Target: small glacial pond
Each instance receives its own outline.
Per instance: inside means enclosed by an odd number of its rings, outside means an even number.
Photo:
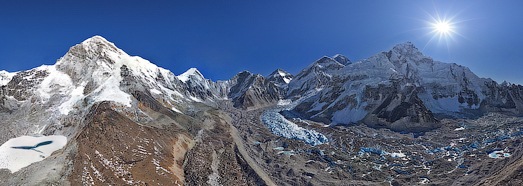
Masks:
[[[487,155],[491,158],[503,158],[512,156],[510,154],[510,153],[505,152],[502,150],[498,150],[500,151],[494,151],[488,154],[490,155]]]
[[[8,169],[13,173],[33,163],[38,162],[43,160],[49,156],[54,152],[64,147],[67,143],[67,139],[65,136],[57,135],[52,135],[50,136],[41,136],[37,137],[33,136],[23,136],[15,138],[10,139],[0,146],[0,169]]]

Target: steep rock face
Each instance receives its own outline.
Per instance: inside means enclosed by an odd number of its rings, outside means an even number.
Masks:
[[[185,83],[186,94],[192,98],[196,100],[204,100],[211,101],[217,99],[227,99],[227,88],[226,84],[221,83],[217,83],[205,78],[196,68],[192,68],[180,75],[176,77]]]
[[[27,100],[31,96],[38,86],[40,84],[41,84],[45,77],[49,76],[48,66],[43,66],[38,68],[27,71],[17,73],[10,78],[8,82],[5,86],[6,86],[6,90],[7,96],[11,96],[19,101],[23,101]]]
[[[293,75],[281,69],[277,69],[269,75],[265,77],[267,81],[268,81],[273,84],[278,88],[279,96],[281,98],[285,98],[285,97],[287,94],[288,89],[288,85],[292,80],[294,77]]]
[[[294,76],[291,74],[281,69],[278,69],[276,70],[266,77],[267,80],[275,84],[275,85],[284,89],[286,89],[288,85],[292,80]]]
[[[475,117],[488,110],[493,111],[502,111],[514,114],[521,114],[521,90],[519,86],[500,85],[489,79],[479,78],[467,68],[459,65],[439,62],[425,56],[411,43],[404,43],[396,46],[389,51],[380,53],[365,60],[349,64],[345,66],[332,58],[323,57],[301,72],[295,78],[289,85],[289,97],[301,95],[309,91],[317,91],[317,95],[305,100],[295,108],[294,112],[303,117],[324,123],[341,124],[364,122],[372,126],[390,128],[394,130],[400,130],[415,131],[432,129],[438,126],[436,117]]]
[[[434,129],[440,126],[439,122],[435,118],[431,111],[425,107],[422,100],[417,95],[421,89],[421,88],[414,86],[407,86],[401,87],[399,82],[394,82],[391,87],[383,86],[375,88],[369,86],[365,88],[365,100],[368,100],[369,104],[368,106],[372,112],[368,113],[363,120],[364,123],[371,127],[380,128],[382,127],[391,129],[395,131],[408,131],[419,132]]]
[[[304,93],[310,90],[317,89],[327,86],[332,86],[334,82],[332,79],[334,74],[345,66],[333,59],[325,56],[315,62],[297,74],[289,84],[288,95],[291,96],[299,96]]]
[[[234,102],[234,107],[238,107],[247,109],[252,108],[257,108],[277,103],[280,98],[279,88],[273,83],[269,81],[260,75],[256,75],[246,71],[243,71],[238,74],[228,82],[231,86],[230,91],[228,94],[229,98]]]
[[[514,84],[510,84],[505,82],[501,84],[497,84],[496,82],[492,81],[486,84],[487,88],[485,92],[487,96],[485,100],[481,104],[481,109],[485,112],[490,112],[490,111],[506,113],[510,114],[523,115],[523,86]]]
[[[0,130],[5,131],[10,131],[9,134],[0,135],[1,144],[11,138],[30,133],[43,132],[43,127],[52,125],[56,121],[56,117],[52,116],[53,110],[49,109],[51,104],[59,102],[59,99],[63,97],[62,93],[68,88],[69,82],[65,81],[57,82],[55,86],[51,87],[44,87],[43,84],[47,84],[53,81],[49,76],[54,69],[52,66],[42,66],[37,68],[25,71],[14,73],[10,73],[10,78],[6,79],[5,85],[0,86],[0,119],[2,123]],[[48,96],[50,92],[53,94],[53,97]],[[47,112],[38,112],[42,110],[48,110]]]
[[[349,58],[346,57],[346,56],[339,54],[337,54],[332,57],[333,59],[341,64],[346,65],[350,65],[348,64],[352,63]]]

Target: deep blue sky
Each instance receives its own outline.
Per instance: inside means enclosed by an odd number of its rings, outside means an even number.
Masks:
[[[196,67],[208,78],[215,80],[228,79],[244,69],[265,75],[280,67],[294,74],[324,55],[331,56],[338,53],[344,54],[353,61],[366,58],[379,52],[387,50],[399,43],[411,41],[427,55],[444,62],[453,62],[469,67],[481,77],[491,77],[499,82],[505,80],[523,84],[523,10],[523,1],[486,1],[482,0],[466,1],[392,1],[388,0],[374,1],[322,1],[314,0],[286,1],[274,0],[256,1],[252,0],[172,1],[95,1],[28,1],[24,0],[10,1],[0,0],[0,69],[11,71],[27,70],[45,64],[54,64],[56,60],[65,54],[70,47],[94,35],[101,35],[131,55],[138,55],[179,75],[190,67]],[[443,16],[454,17],[455,29],[460,35],[455,35],[447,42],[429,41],[433,35],[428,28],[431,15],[436,17],[436,12]]]

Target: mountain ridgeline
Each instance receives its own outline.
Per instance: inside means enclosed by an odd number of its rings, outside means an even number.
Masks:
[[[289,83],[288,98],[298,97],[306,91],[317,90],[317,94],[299,104],[294,110],[300,117],[331,124],[348,124],[362,122],[373,127],[383,127],[398,131],[424,131],[439,127],[438,119],[450,117],[455,118],[474,118],[489,112],[501,112],[507,114],[519,116],[523,114],[522,86],[508,83],[499,84],[492,80],[478,77],[466,67],[452,63],[445,63],[434,60],[424,55],[410,42],[394,46],[390,51],[382,52],[362,61],[351,63],[344,63],[332,58],[324,57],[314,63],[295,76],[293,81]]]
[[[513,115],[523,115],[523,86],[507,83],[500,84],[490,79],[480,78],[467,68],[457,64],[438,62],[424,55],[410,42],[397,45],[389,51],[382,52],[358,62],[352,62],[345,56],[339,54],[332,57],[323,57],[310,65],[294,76],[284,70],[278,69],[266,77],[246,71],[241,72],[229,80],[214,82],[205,78],[198,70],[193,68],[178,76],[139,57],[131,57],[111,43],[98,35],[75,46],[53,66],[43,66],[31,70],[14,73],[0,72],[2,87],[0,91],[0,110],[11,111],[19,106],[14,102],[27,100],[33,94],[31,90],[43,83],[54,83],[59,86],[44,87],[37,91],[44,100],[51,99],[50,95],[58,93],[62,96],[66,92],[81,88],[86,104],[104,100],[118,102],[128,106],[131,98],[126,93],[133,97],[162,99],[168,107],[178,111],[188,109],[174,102],[197,102],[216,106],[217,101],[231,99],[236,108],[253,109],[274,105],[280,100],[287,99],[295,100],[312,91],[314,95],[300,102],[292,111],[294,116],[333,125],[341,125],[363,123],[373,127],[383,127],[398,131],[424,131],[438,127],[439,119],[449,117],[455,118],[478,117],[489,112],[500,112]],[[124,95],[114,101],[108,97],[120,94]],[[62,105],[61,112],[75,112],[67,109]]]
[[[194,67],[179,76],[142,58],[129,55],[102,37],[94,36],[70,48],[68,52],[53,65],[44,65],[30,70],[15,72],[0,71],[0,143],[22,135],[61,135],[68,138],[67,146],[48,157],[12,173],[5,170],[9,165],[0,158],[0,180],[7,185],[55,185],[60,182],[66,185],[143,185],[152,183],[163,185],[235,185],[239,184],[256,185],[294,185],[339,183],[342,177],[327,180],[313,174],[332,176],[324,166],[320,171],[311,168],[336,164],[314,145],[334,149],[330,155],[352,153],[350,157],[365,150],[382,155],[387,153],[363,146],[365,139],[355,138],[346,149],[346,130],[358,130],[357,135],[363,135],[367,129],[342,129],[344,125],[363,124],[373,129],[384,128],[400,132],[426,132],[442,127],[443,120],[449,118],[476,118],[493,113],[515,116],[523,116],[523,86],[504,82],[500,84],[490,79],[478,77],[467,68],[457,64],[438,62],[424,55],[411,43],[398,44],[388,51],[382,52],[361,61],[352,61],[342,55],[322,57],[294,76],[280,68],[267,76],[244,71],[225,81],[211,81]],[[357,175],[340,168],[338,172],[346,178],[362,179],[363,175]],[[288,167],[284,161],[301,161],[305,166],[300,169]],[[321,139],[319,143],[300,144],[296,139]],[[269,127],[278,128],[279,134],[292,134],[285,139]],[[374,130],[389,135],[401,135],[387,130]],[[259,124],[270,119],[270,127]],[[39,145],[22,147],[38,150]],[[355,145],[361,145],[362,150],[350,149]],[[364,165],[360,172],[367,173],[366,167],[373,167]],[[407,156],[400,151],[393,156]],[[376,184],[376,180],[363,180]],[[284,151],[285,147],[297,149]],[[382,179],[391,177],[388,173]],[[299,158],[289,159],[292,155]]]

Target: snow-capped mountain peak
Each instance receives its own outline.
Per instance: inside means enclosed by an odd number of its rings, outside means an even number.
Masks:
[[[137,56],[131,56],[120,49],[113,43],[100,36],[94,36],[84,41],[70,48],[70,49],[55,65],[57,69],[69,75],[76,83],[81,82],[81,79],[88,78],[101,78],[113,75],[120,75],[119,70],[124,67],[131,71],[134,75],[142,77],[147,79],[150,78],[156,79],[160,76],[166,76],[172,73],[165,69],[159,67],[149,61]]]
[[[406,42],[397,44],[391,49],[393,50],[397,50],[414,51],[420,51],[417,48],[412,42],[408,41]]]
[[[403,63],[410,60],[411,61],[423,62],[432,61],[432,59],[422,54],[414,44],[410,42],[406,42],[394,46],[387,54],[391,61],[401,61],[401,63]]]
[[[290,82],[293,78],[292,74],[289,73],[281,69],[277,69],[268,76],[267,77],[268,80],[273,82],[278,86],[286,85],[286,84],[290,83]]]
[[[183,82],[187,82],[190,78],[197,80],[202,80],[206,79],[204,77],[198,69],[194,68],[190,68],[190,69],[183,73],[176,77]]]
[[[276,72],[281,76],[286,76],[291,74],[281,69],[277,69]]]
[[[125,54],[126,56],[126,53],[122,50],[118,48],[115,44],[109,41],[101,36],[94,36],[92,37],[87,39],[81,43],[80,42],[80,46],[84,48],[87,51],[91,50],[92,51],[102,54],[107,52],[108,51],[114,52],[120,55]]]
[[[346,56],[339,54],[337,54],[332,57],[335,61],[336,61],[344,65],[347,65],[351,63],[351,62]]]
[[[176,95],[182,97],[180,93],[174,90],[176,77],[168,70],[161,68],[146,60],[140,57],[129,55],[101,36],[94,36],[74,46],[54,65],[44,69],[48,74],[42,82],[38,90],[43,101],[47,101],[54,95],[58,93],[67,98],[61,101],[58,111],[62,114],[68,114],[82,100],[87,100],[92,104],[103,101],[111,101],[125,106],[130,107],[133,100],[130,92],[123,85],[130,86],[136,84],[142,91],[148,89],[160,94],[171,95]]]
[[[324,56],[317,61],[312,65],[319,68],[328,68],[326,69],[333,68],[341,68],[345,66],[334,59],[330,57],[326,56]]]
[[[344,68],[346,66],[330,57],[324,56],[319,59],[297,74],[289,84],[288,95],[290,96],[294,96],[298,94],[306,92],[312,89],[320,89],[327,85],[327,84],[339,70]]]

